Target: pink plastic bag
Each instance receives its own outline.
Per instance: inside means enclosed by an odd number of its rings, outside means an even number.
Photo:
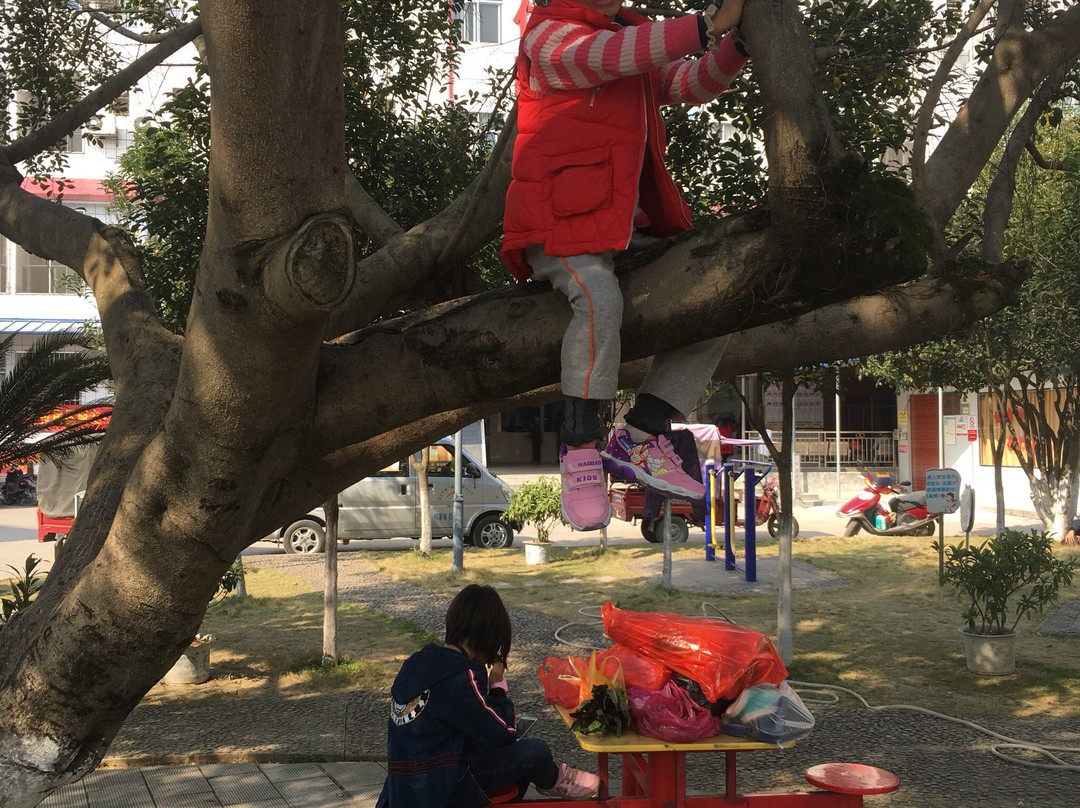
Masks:
[[[713,715],[708,709],[696,703],[683,688],[670,681],[659,691],[649,691],[629,687],[627,696],[631,715],[635,720],[638,734],[656,738],[673,743],[697,741],[720,734],[722,726],[721,717]]]

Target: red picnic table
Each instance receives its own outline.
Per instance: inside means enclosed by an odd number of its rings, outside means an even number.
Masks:
[[[776,745],[723,735],[691,743],[670,743],[629,732],[617,737],[574,733],[575,739],[582,749],[597,753],[601,790],[594,800],[558,800],[526,801],[549,808],[577,808],[592,805],[602,808],[857,808],[862,805],[863,795],[885,793],[897,789],[900,780],[892,773],[875,767],[849,763],[833,763],[812,767],[806,774],[807,780],[820,790],[801,792],[740,794],[736,777],[736,755],[741,752],[777,749]],[[725,789],[722,795],[688,795],[686,788],[686,754],[723,752],[725,759]],[[620,755],[622,764],[621,795],[610,795],[608,763],[610,755]],[[573,722],[566,708],[556,707],[568,728]],[[784,748],[795,746],[790,741]]]

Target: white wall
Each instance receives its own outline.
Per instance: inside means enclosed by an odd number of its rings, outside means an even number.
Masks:
[[[517,55],[520,37],[520,27],[513,19],[520,6],[520,0],[491,0],[490,7],[498,6],[499,20],[499,42],[466,42],[459,67],[453,78],[453,97],[458,100],[465,98],[470,91],[474,91],[485,97],[490,95],[487,68],[504,69],[512,69]]]
[[[975,492],[976,508],[992,510],[996,508],[993,465],[980,465],[979,441],[969,442],[966,435],[962,436],[954,434],[954,442],[949,443],[944,430],[939,425],[939,436],[946,438],[944,443],[938,442],[944,457],[944,467],[955,469],[961,475],[961,491],[965,485],[971,485]],[[1015,467],[1003,467],[1003,485],[1006,511],[1016,514],[1030,515],[1034,513],[1028,481],[1022,469]],[[910,479],[912,475],[910,441],[912,427],[909,413],[905,424],[899,413],[908,413],[908,394],[902,392],[897,398],[900,439],[898,457],[899,475],[902,480]],[[978,394],[971,393],[963,399],[962,410],[966,409],[965,415],[974,415],[981,440],[984,425],[979,422]],[[958,520],[958,514],[946,518],[946,529],[950,519]]]

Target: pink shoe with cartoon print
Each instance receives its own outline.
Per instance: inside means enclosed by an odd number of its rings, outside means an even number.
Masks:
[[[635,482],[662,495],[698,500],[704,498],[705,490],[703,484],[682,471],[682,462],[665,436],[659,435],[641,443],[635,443],[625,429],[619,429],[613,433],[606,447],[601,453],[605,470],[625,480]]]
[[[564,443],[560,452],[560,464],[562,484],[561,505],[563,516],[574,529],[584,531],[600,529],[609,523],[611,515],[610,503],[607,494],[603,469],[603,462],[596,446],[581,448],[567,448]]]

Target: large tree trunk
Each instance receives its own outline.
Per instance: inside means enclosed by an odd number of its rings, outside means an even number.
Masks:
[[[9,808],[34,805],[52,789],[94,768],[128,713],[167,670],[196,633],[219,578],[251,538],[256,514],[265,504],[270,483],[292,467],[309,429],[325,310],[344,295],[352,265],[349,227],[337,212],[344,207],[343,95],[341,83],[326,78],[342,74],[340,5],[326,0],[300,5],[279,0],[202,4],[210,69],[214,80],[209,224],[189,327],[177,370],[171,339],[139,340],[135,335],[118,345],[116,337],[139,323],[122,323],[135,302],[137,315],[147,311],[132,283],[131,254],[106,242],[96,254],[85,246],[74,267],[98,262],[94,285],[117,381],[117,411],[102,456],[120,455],[115,472],[104,479],[101,462],[57,575],[48,577],[41,602],[0,634],[4,655],[0,701],[0,801]],[[155,398],[145,386],[171,371],[176,373],[175,395]],[[154,404],[146,412],[131,412],[131,400],[145,397]],[[307,55],[300,61],[279,58],[293,49]],[[288,380],[291,396],[279,396],[281,380]]]

